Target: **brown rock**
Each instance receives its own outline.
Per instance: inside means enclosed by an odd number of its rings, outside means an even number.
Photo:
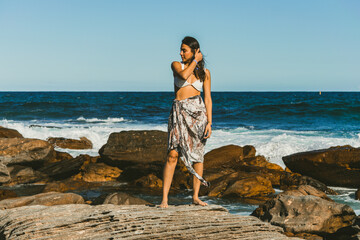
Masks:
[[[301,176],[300,174],[296,174],[286,173],[287,174],[283,174],[280,180],[280,189],[283,190],[293,189],[297,187],[298,186],[305,185],[309,185],[327,194],[333,195],[337,195],[339,194],[335,191],[329,188],[323,183],[317,180],[307,176]]]
[[[58,181],[49,182],[47,183],[46,184],[43,190],[44,193],[48,192],[52,192],[54,191],[59,192],[78,191],[82,191],[100,187],[103,185],[99,182],[91,182],[79,181],[75,181],[70,178],[67,179]]]
[[[352,225],[356,216],[354,212],[350,207],[346,205],[328,201],[321,198],[309,195],[303,196],[278,195],[278,196],[262,205],[253,212],[252,215],[260,218],[261,220],[270,222],[271,224],[283,227],[285,232],[298,233],[305,233],[314,234],[322,236],[336,233],[338,230]]]
[[[79,173],[81,167],[84,163],[86,161],[90,158],[92,158],[88,155],[79,155],[78,157],[67,160],[52,163],[45,166],[39,169],[39,171],[45,173],[52,178],[57,179],[55,180],[63,179],[67,178],[78,173]]]
[[[0,162],[6,165],[20,164],[23,165],[25,164],[33,166],[38,164],[42,164],[49,159],[53,158],[54,154],[54,150],[52,146],[48,142],[41,140],[37,139],[21,138],[0,138]]]
[[[128,194],[120,192],[116,192],[118,193],[113,193],[107,196],[105,199],[103,204],[107,204],[124,205],[151,205],[150,203],[142,199],[135,197],[132,196]]]
[[[176,239],[180,240],[197,239],[235,239],[258,240],[300,240],[297,238],[289,238],[283,234],[283,230],[279,227],[261,221],[255,217],[230,214],[225,208],[214,205],[203,207],[191,205],[170,206],[166,209],[140,205],[121,205],[105,204],[94,206],[83,204],[67,204],[69,205],[45,206],[26,206],[19,208],[0,211],[0,216],[1,235],[3,239],[27,240],[32,239],[90,239],[94,240],[103,239]]]
[[[0,183],[6,183],[10,181],[11,179],[10,174],[8,170],[7,166],[0,161]]]
[[[156,175],[152,174],[150,174],[148,175],[143,177],[135,181],[135,184],[140,187],[152,188],[159,189],[163,187],[163,183],[161,179],[159,179]]]
[[[332,147],[328,149],[324,149],[315,151],[303,152],[283,157],[284,162],[291,171],[314,178],[326,184],[326,185],[348,187],[358,187],[360,184],[360,148],[354,148],[350,146],[343,146],[339,147]]]
[[[88,164],[83,164],[79,173],[71,178],[74,180],[82,180],[88,182],[96,182],[111,181],[115,181],[120,175],[122,171],[116,167],[112,167],[107,165],[104,163],[92,163]]]
[[[13,165],[8,167],[9,173],[10,171],[11,181],[5,185],[14,185],[18,184],[31,183],[41,181],[48,181],[48,179],[47,175],[41,172],[35,170],[30,167],[23,166],[19,165]]]
[[[4,200],[5,199],[18,197],[18,196],[15,191],[6,189],[0,189],[0,200]]]
[[[279,194],[280,195],[285,195],[298,196],[302,196],[311,195],[319,197],[325,200],[332,201],[332,202],[334,201],[330,198],[323,192],[309,185],[301,185],[291,190],[287,190]]]
[[[23,137],[17,130],[5,128],[1,126],[0,127],[0,138],[23,138]]]
[[[0,209],[6,209],[24,206],[29,205],[44,205],[49,206],[65,204],[80,204],[84,203],[84,199],[79,195],[72,193],[47,192],[49,193],[42,193],[31,196],[20,197],[2,200],[0,202]]]
[[[80,137],[80,140],[74,139],[69,139],[57,137],[58,138],[56,138],[51,137],[46,140],[55,147],[70,149],[92,149],[93,147],[92,142],[88,139],[85,137]]]
[[[237,172],[233,172],[215,179],[211,183],[210,188],[202,188],[202,194],[206,194],[212,197],[229,197],[236,198],[242,201],[252,203],[256,200],[263,202],[269,199],[269,195],[273,194],[275,192],[269,180],[260,176],[255,173]],[[228,172],[232,172],[229,169]]]
[[[360,200],[360,187],[355,193],[355,198],[356,200]]]
[[[144,164],[154,162],[164,162],[166,158],[167,152],[167,133],[162,131],[154,130],[149,131],[124,131],[117,133],[111,133],[107,142],[99,151],[100,157],[101,155],[101,160],[110,165],[119,167],[122,169],[130,165],[139,164]]]
[[[55,149],[54,151],[55,154],[54,154],[53,158],[48,159],[48,161],[45,161],[44,164],[45,166],[51,164],[51,163],[60,162],[60,161],[73,159],[73,158],[69,153],[57,151]]]

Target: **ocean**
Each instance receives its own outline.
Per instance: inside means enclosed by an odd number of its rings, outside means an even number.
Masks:
[[[207,142],[205,152],[228,144],[245,145],[252,145],[257,149],[257,154],[265,156],[269,161],[284,167],[282,157],[293,153],[328,148],[332,146],[349,145],[360,148],[360,92],[292,92],[212,92],[213,106],[213,129],[211,138]],[[55,149],[69,153],[75,157],[81,154],[98,155],[98,150],[106,143],[110,133],[126,130],[158,130],[167,131],[167,121],[174,96],[174,92],[0,92],[0,126],[17,130],[25,137],[43,139],[50,137],[80,138],[84,136],[92,141],[94,148],[90,150],[75,150]],[[234,214],[248,215],[256,206],[243,204],[230,200],[202,197],[205,201],[222,205],[228,208]],[[353,200],[356,189],[340,188],[334,188],[342,194],[338,196],[330,196],[336,201],[350,205],[359,216],[360,213],[360,201]],[[190,194],[185,193],[170,197],[169,201],[182,202],[190,201]],[[161,196],[141,196],[145,198],[160,203]]]

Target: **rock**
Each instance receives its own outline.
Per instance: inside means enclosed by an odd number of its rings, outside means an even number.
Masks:
[[[360,200],[360,187],[355,193],[355,198],[356,200]]]
[[[6,183],[10,181],[11,179],[10,174],[7,167],[1,162],[0,163],[0,184],[2,183]]]
[[[103,203],[104,204],[126,205],[152,205],[152,204],[144,200],[130,195],[122,192],[116,192],[118,193],[113,193],[108,195],[105,199]]]
[[[333,147],[326,149],[298,153],[283,157],[283,160],[285,164],[291,171],[299,173],[303,175],[309,176],[331,186],[352,187],[356,187],[360,186],[360,148],[354,148],[350,146],[343,146],[339,147]]]
[[[55,154],[54,154],[53,158],[48,159],[48,161],[45,161],[44,164],[45,166],[50,164],[53,163],[62,161],[67,160],[73,159],[73,158],[69,153],[57,151],[55,149],[54,151]]]
[[[85,137],[80,137],[80,140],[74,139],[68,139],[59,137],[55,138],[56,137],[51,137],[46,140],[55,147],[70,149],[92,149],[93,147],[93,145],[91,141]]]
[[[18,197],[18,195],[12,190],[4,189],[0,189],[0,200],[4,200],[5,199]]]
[[[304,196],[277,195],[277,197],[258,207],[252,214],[252,215],[260,218],[261,220],[269,222],[274,225],[281,226],[285,232],[298,233],[305,233],[314,234],[322,236],[336,233],[339,229],[350,226],[352,225],[355,218],[355,213],[350,207],[346,205],[328,201],[315,196],[308,195]]]
[[[39,171],[45,173],[52,178],[53,178],[57,180],[64,179],[76,174],[79,173],[81,167],[84,163],[86,161],[90,158],[92,158],[88,155],[84,155],[82,154],[75,158],[74,158],[67,160],[52,163],[45,166],[39,169]]]
[[[163,186],[163,181],[157,177],[157,176],[153,174],[149,174],[149,175],[143,177],[135,181],[135,185],[139,187],[143,187],[157,189],[161,189]]]
[[[31,183],[45,180],[46,182],[48,179],[47,175],[41,172],[35,170],[30,167],[28,167],[20,165],[13,165],[8,167],[9,173],[10,171],[11,181],[5,185],[14,185],[18,184]]]
[[[166,157],[167,153],[167,133],[162,131],[154,130],[149,131],[124,131],[117,133],[111,133],[107,142],[99,151],[100,157],[101,155],[101,160],[110,165],[119,167],[121,169],[130,165],[139,164],[144,164],[154,162],[165,162]]]
[[[227,174],[222,176],[211,181],[211,185],[210,188],[201,188],[201,194],[206,194],[211,197],[226,197],[235,198],[241,201],[246,202],[252,204],[259,204],[260,202],[264,202],[269,199],[269,195],[273,194],[275,192],[269,180],[260,176],[255,173],[237,172],[233,172],[230,168],[229,170],[225,170],[225,172],[230,172]]]
[[[52,146],[48,142],[41,140],[37,139],[21,138],[0,138],[0,162],[6,165],[12,165],[17,164],[26,165],[30,165],[33,167],[38,164],[43,164],[44,161],[46,161],[54,156],[54,150]]]
[[[0,234],[3,239],[14,239],[21,240],[46,238],[51,239],[123,239],[131,238],[142,239],[222,239],[273,240],[296,240],[299,238],[289,238],[282,234],[283,229],[263,222],[253,216],[242,216],[230,214],[222,207],[213,205],[204,207],[190,205],[174,206],[164,209],[140,205],[121,206],[109,204],[94,206],[82,204],[70,205],[46,206],[26,206],[19,208],[0,211]]]
[[[333,195],[337,195],[339,194],[335,191],[329,188],[323,183],[317,180],[307,176],[302,176],[299,174],[285,173],[287,174],[283,174],[280,180],[280,189],[283,190],[292,189],[302,185],[309,185],[327,194]]]
[[[47,193],[42,193],[31,196],[27,196],[8,199],[2,200],[0,202],[0,209],[4,209],[15,208],[28,205],[44,205],[48,206],[64,204],[80,204],[84,203],[84,199],[81,196],[74,193],[65,193],[53,192],[49,192]]]
[[[103,186],[104,185],[100,182],[91,182],[79,181],[75,181],[70,178],[68,178],[63,180],[50,182],[45,185],[42,191],[43,193],[55,191],[59,192],[78,191],[85,191],[92,189],[96,189]]]
[[[330,198],[323,192],[309,185],[300,185],[293,189],[289,190],[287,190],[279,194],[280,195],[284,195],[299,196],[303,196],[310,195],[319,197],[325,200],[333,202],[334,201]]]
[[[107,165],[104,163],[89,163],[91,164],[83,165],[80,170],[80,171],[81,172],[71,178],[74,180],[82,180],[88,182],[96,182],[111,181],[115,181],[120,175],[122,171],[116,167],[112,167]]]
[[[13,129],[3,128],[5,127],[0,126],[0,138],[23,138],[23,137],[17,130]]]

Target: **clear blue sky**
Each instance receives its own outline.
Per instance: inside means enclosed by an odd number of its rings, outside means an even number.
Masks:
[[[165,1],[147,0],[97,0],[22,0],[0,0],[0,91],[48,91],[173,91],[173,81],[170,65],[173,60],[180,60],[179,54],[180,42],[185,35],[195,36],[199,41],[212,74],[212,91],[219,91],[360,91],[360,0],[305,0],[300,1],[286,0],[181,1],[169,0]]]

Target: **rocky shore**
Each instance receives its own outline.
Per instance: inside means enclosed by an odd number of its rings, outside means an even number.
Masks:
[[[335,202],[327,195],[337,195],[336,191],[327,186],[342,186],[360,189],[360,149],[345,146],[295,154],[283,157],[286,169],[268,161],[264,156],[256,155],[256,149],[249,145],[245,146],[229,145],[212,150],[205,155],[204,178],[212,183],[210,188],[201,188],[201,195],[205,196],[230,199],[260,206],[249,216],[240,216],[229,214],[224,208],[214,205],[203,207],[189,205],[173,206],[168,209],[161,209],[154,207],[155,203],[150,203],[127,194],[134,191],[150,192],[161,194],[163,165],[166,158],[166,132],[158,131],[124,131],[110,134],[108,141],[99,151],[99,156],[94,157],[84,154],[74,157],[64,152],[55,151],[53,147],[75,149],[87,149],[92,147],[92,143],[86,138],[76,139],[52,138],[45,140],[25,138],[15,130],[0,127],[0,239],[79,239],[191,239],[195,238],[224,239],[284,239],[298,237],[302,239],[360,239],[360,219],[349,206]],[[180,162],[177,167],[171,189],[172,193],[181,192],[192,189],[192,177]],[[96,198],[82,196],[76,193],[104,188],[104,194]],[[281,189],[282,193],[276,195],[274,188]],[[354,195],[358,200],[360,190]]]

